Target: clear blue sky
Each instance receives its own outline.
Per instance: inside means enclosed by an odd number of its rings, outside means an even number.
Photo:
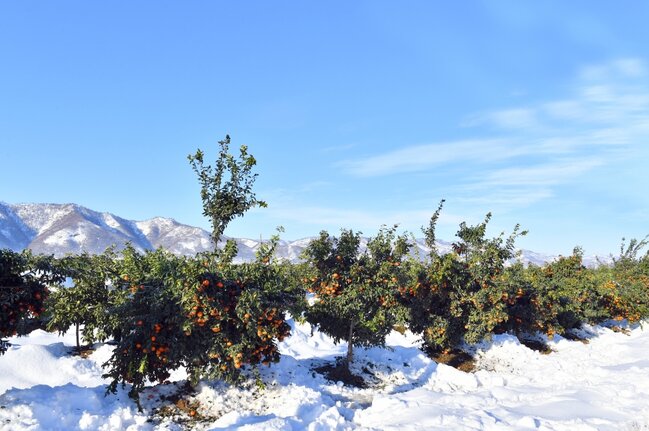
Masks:
[[[284,239],[295,239],[347,227],[372,236],[380,225],[397,223],[418,235],[441,198],[448,200],[439,225],[439,236],[452,241],[459,221],[479,222],[488,211],[493,212],[491,235],[510,230],[518,222],[531,233],[517,244],[537,251],[566,254],[580,244],[587,254],[617,252],[622,237],[642,237],[649,232],[649,31],[646,24],[649,3],[597,1],[510,1],[420,2],[338,1],[317,2],[129,1],[0,2],[0,202],[73,202],[135,220],[167,215],[187,224],[209,227],[202,214],[198,184],[185,157],[200,147],[214,160],[217,141],[230,133],[235,147],[245,143],[258,160],[257,196],[268,201],[269,209],[257,210],[232,224],[225,234],[254,238],[270,236],[278,224],[285,227]]]

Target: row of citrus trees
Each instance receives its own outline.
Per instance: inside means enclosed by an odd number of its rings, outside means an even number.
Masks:
[[[130,246],[118,254],[111,251],[95,257],[87,254],[59,259],[35,257],[27,252],[17,253],[6,250],[0,251],[1,276],[0,281],[0,337],[25,334],[38,327],[62,333],[76,327],[78,349],[81,337],[84,343],[113,340],[116,346],[109,361],[105,364],[106,376],[112,380],[109,390],[114,392],[120,383],[132,383],[131,394],[135,399],[147,381],[165,381],[171,370],[185,366],[193,382],[206,378],[218,378],[233,382],[238,381],[243,370],[254,370],[259,364],[269,364],[280,359],[276,343],[289,335],[290,329],[285,316],[298,302],[298,292],[291,288],[282,265],[270,263],[275,241],[259,250],[257,262],[233,266],[225,254],[208,253],[192,258],[176,257],[162,250],[140,253]],[[67,278],[71,280],[67,288],[60,283]],[[49,266],[40,265],[45,260]]]
[[[411,255],[412,244],[405,235],[397,236],[394,228],[382,230],[364,245],[359,234],[344,230],[337,238],[324,232],[306,247],[303,264],[292,264],[273,259],[277,238],[260,248],[255,262],[232,264],[235,248],[231,243],[225,252],[199,254],[192,258],[175,256],[162,250],[141,253],[130,247],[118,253],[112,251],[93,256],[85,254],[58,259],[0,250],[0,336],[5,337],[42,327],[63,332],[75,327],[85,343],[114,339],[114,354],[105,365],[114,392],[119,384],[130,383],[134,399],[148,381],[165,381],[171,371],[181,366],[186,367],[192,382],[215,378],[233,382],[255,374],[258,366],[278,361],[277,343],[289,335],[288,314],[307,320],[337,341],[348,341],[347,364],[353,359],[353,346],[383,345],[386,335],[399,324],[422,336],[424,350],[430,354],[486,339],[492,334],[508,332],[524,338],[537,333],[564,334],[584,323],[598,323],[609,319],[638,321],[649,316],[649,257],[638,255],[644,242],[632,241],[612,264],[591,268],[583,267],[580,251],[543,266],[504,265],[514,256],[514,239],[520,234],[516,229],[510,237],[484,238],[488,219],[476,226],[461,225],[453,252],[441,256],[434,248],[434,219],[426,233],[431,252],[424,258]],[[70,288],[61,284],[66,277],[72,280]]]
[[[165,381],[174,369],[185,366],[192,381],[216,378],[232,382],[257,375],[259,366],[278,361],[277,342],[289,335],[288,314],[312,323],[335,340],[349,342],[345,366],[353,360],[353,347],[381,345],[395,325],[405,326],[422,337],[424,351],[434,353],[476,342],[496,333],[509,332],[519,335],[565,333],[585,322],[596,323],[609,319],[636,321],[649,316],[649,257],[639,255],[647,241],[631,241],[612,264],[589,270],[582,265],[580,251],[542,267],[504,264],[515,257],[514,244],[517,237],[525,234],[516,227],[509,237],[486,238],[489,216],[477,226],[460,225],[452,253],[442,255],[435,249],[435,226],[441,210],[441,203],[424,232],[430,254],[416,257],[412,243],[406,235],[397,235],[396,228],[384,228],[366,243],[353,231],[344,230],[336,237],[323,232],[306,247],[301,265],[274,260],[277,237],[259,249],[255,262],[232,264],[237,252],[235,242],[228,242],[223,249],[189,258],[174,256],[162,250],[140,253],[131,247],[98,255],[71,256],[60,259],[0,250],[0,338],[26,333],[39,326],[62,332],[75,327],[78,343],[113,340],[116,348],[105,366],[111,392],[121,385],[130,384],[130,394],[135,400],[147,382]],[[212,224],[212,241],[218,243],[228,223],[254,206],[266,206],[252,194],[254,159],[243,146],[237,158],[228,152],[229,137],[225,137],[215,166],[205,165],[202,151],[188,157],[201,185],[202,211]],[[7,348],[3,341],[0,353]]]

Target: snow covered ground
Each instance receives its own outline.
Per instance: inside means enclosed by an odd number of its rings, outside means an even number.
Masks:
[[[27,337],[11,339],[13,345],[0,360],[0,430],[183,430],[336,430],[359,429],[394,430],[581,430],[649,431],[649,332],[638,325],[625,334],[600,327],[586,328],[589,344],[557,338],[549,343],[555,352],[545,355],[528,349],[511,336],[503,335],[477,348],[477,371],[466,373],[430,360],[418,351],[416,336],[393,333],[388,340],[389,348],[357,349],[355,368],[371,382],[370,388],[360,389],[329,381],[313,370],[345,352],[346,345],[337,346],[317,331],[312,337],[310,326],[294,324],[293,335],[281,344],[282,361],[261,372],[266,388],[260,389],[253,383],[244,388],[233,388],[218,382],[202,383],[196,392],[180,400],[169,396],[179,391],[184,374],[180,369],[172,379],[180,382],[154,386],[142,394],[144,411],[140,413],[124,391],[106,397],[101,365],[110,356],[111,346],[101,345],[86,359],[67,354],[74,342],[72,334],[61,337],[38,330]]]

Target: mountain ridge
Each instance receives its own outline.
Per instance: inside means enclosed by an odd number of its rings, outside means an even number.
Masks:
[[[9,204],[0,201],[0,249],[4,248],[19,251],[27,248],[38,254],[52,254],[58,257],[68,254],[75,254],[86,252],[93,254],[101,253],[108,247],[114,245],[119,250],[129,243],[141,251],[162,247],[174,254],[190,256],[213,249],[210,235],[206,230],[180,223],[174,219],[160,216],[141,221],[129,220],[108,212],[100,212],[72,203],[59,204],[43,203]],[[281,258],[296,262],[312,236],[291,241],[281,239],[276,254]],[[242,262],[254,259],[256,251],[263,241],[244,238],[233,238],[237,243],[239,252],[235,261]],[[521,260],[527,264],[531,263],[539,265],[556,259],[558,256],[539,253],[527,250],[521,250]],[[424,256],[430,251],[422,239],[416,239],[416,253]],[[451,242],[438,241],[437,245],[440,252],[445,253],[451,251]],[[586,256],[583,262],[588,266],[598,265],[598,261],[596,256]],[[362,248],[366,243],[368,238],[363,238],[361,244]],[[219,247],[229,238],[225,237],[219,244]]]

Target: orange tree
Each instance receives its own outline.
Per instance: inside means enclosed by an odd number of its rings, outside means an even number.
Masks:
[[[502,275],[499,279],[499,284],[502,288],[500,300],[503,304],[507,319],[501,321],[493,329],[494,333],[510,332],[515,334],[521,339],[533,336],[540,331],[552,337],[555,332],[564,332],[560,323],[570,319],[571,314],[566,312],[567,298],[552,284],[544,282],[546,275],[542,268],[532,265],[526,267],[522,262],[517,262],[504,269]]]
[[[234,219],[241,216],[250,209],[256,207],[267,207],[266,201],[258,200],[252,190],[257,174],[252,172],[257,160],[248,152],[247,146],[241,146],[238,159],[229,153],[230,138],[227,134],[225,139],[219,142],[219,155],[214,166],[206,165],[204,161],[204,152],[198,148],[196,153],[187,157],[198,178],[201,188],[201,196],[203,207],[203,215],[209,219],[212,226],[212,239],[216,247],[227,226]]]
[[[621,320],[626,319],[631,322],[637,321],[649,315],[649,277],[644,265],[649,260],[648,256],[638,257],[639,251],[647,242],[632,240],[626,247],[623,242],[619,258],[614,258],[611,265],[601,264],[595,268],[588,268],[583,265],[583,251],[577,246],[571,256],[563,256],[540,267],[531,265],[525,269],[522,264],[517,264],[505,269],[501,281],[507,289],[502,298],[507,305],[506,311],[509,318],[495,327],[494,332],[510,331],[519,334],[540,331],[552,338],[556,333],[563,335],[585,323],[597,324],[610,319]]]
[[[219,378],[235,383],[245,376],[256,373],[258,364],[268,364],[279,360],[276,342],[287,336],[290,328],[285,320],[285,313],[293,303],[299,302],[300,291],[291,287],[282,265],[272,259],[278,239],[274,237],[270,244],[260,247],[255,263],[236,265],[231,263],[237,252],[235,241],[228,241],[223,249],[198,255],[194,258],[175,257],[161,250],[141,254],[130,248],[125,249],[119,272],[122,276],[114,283],[129,293],[129,299],[114,310],[121,320],[123,329],[122,337],[107,365],[107,377],[112,379],[108,390],[114,392],[119,384],[131,383],[130,396],[136,399],[147,381],[164,381],[172,370],[182,365],[186,367],[192,384],[203,378]],[[251,170],[256,162],[243,146],[237,159],[227,152],[230,140],[227,136],[220,144],[221,150],[215,167],[204,164],[202,150],[188,158],[200,181],[204,212],[213,225],[212,237],[215,247],[229,222],[253,206],[265,206],[265,202],[257,200],[252,192],[252,185],[256,176]]]
[[[639,256],[641,250],[648,243],[646,238],[641,241],[631,240],[628,245],[623,241],[619,256],[609,265],[601,264],[596,268],[586,268],[582,263],[582,251],[577,247],[572,256],[560,259],[545,268],[546,281],[555,285],[564,298],[557,304],[574,315],[574,322],[566,321],[564,311],[562,325],[567,329],[577,326],[582,322],[599,323],[610,319],[634,322],[646,317],[649,312],[649,297],[647,293],[649,288],[649,258],[647,254]]]
[[[531,289],[525,289],[523,300],[529,299],[535,308],[535,327],[551,337],[556,333],[563,335],[585,323],[598,324],[610,319],[619,320],[637,321],[649,315],[649,275],[643,267],[648,256],[638,257],[638,252],[647,242],[632,240],[627,247],[623,244],[619,258],[614,258],[612,265],[602,264],[595,268],[586,268],[583,263],[583,252],[579,247],[575,248],[572,255],[559,258],[541,267],[531,266],[525,270],[523,278],[531,285]]]
[[[111,308],[111,313],[117,316],[122,329],[122,333],[110,359],[104,365],[108,370],[104,377],[112,379],[107,391],[115,392],[119,383],[132,385],[129,395],[138,402],[139,394],[148,381],[161,382],[169,377],[170,371],[185,364],[189,346],[185,344],[182,328],[184,321],[184,314],[175,290],[177,283],[183,279],[183,270],[186,265],[186,259],[174,256],[160,249],[156,251],[142,254],[129,246],[122,253],[122,259],[116,262],[118,273],[112,280],[112,284],[127,296],[123,302]]]
[[[626,319],[633,322],[649,317],[649,251],[641,255],[641,250],[649,244],[649,236],[641,240],[632,239],[626,245],[624,238],[620,250],[620,256],[614,259],[610,268],[602,267],[608,269],[607,274],[609,278],[603,287],[606,292],[608,300],[606,306],[611,318],[618,320]]]
[[[86,253],[74,256],[68,256],[62,259],[61,263],[65,273],[72,282],[72,286],[66,287],[62,286],[52,291],[46,303],[49,319],[47,326],[48,330],[56,330],[62,333],[74,325],[76,336],[76,348],[78,352],[81,348],[80,341],[81,332],[86,343],[91,343],[95,341],[103,341],[119,332],[120,323],[117,319],[115,314],[109,312],[110,308],[124,300],[124,292],[110,285],[109,281],[115,278],[116,265],[115,261],[116,255],[111,249],[100,255],[91,255]],[[79,328],[83,325],[83,331]]]
[[[577,246],[571,256],[563,256],[541,267],[529,266],[528,271],[535,295],[544,305],[538,309],[538,315],[539,329],[551,337],[556,333],[564,335],[572,329],[578,328],[584,323],[600,323],[615,316],[626,317],[628,293],[625,285],[621,285],[616,279],[615,272],[609,267],[603,265],[598,268],[586,268],[583,263],[583,251]]]
[[[516,226],[512,234],[506,238],[501,235],[493,239],[486,238],[486,229],[491,216],[487,215],[483,223],[473,226],[462,223],[457,233],[458,240],[453,243],[453,252],[441,256],[437,251],[435,241],[435,227],[442,207],[443,201],[432,216],[428,228],[424,229],[426,243],[431,249],[428,259],[418,267],[413,286],[402,292],[401,301],[409,310],[409,328],[414,332],[422,334],[424,350],[432,354],[458,347],[463,341],[476,342],[488,336],[509,320],[507,303],[512,287],[503,282],[505,262],[515,256],[514,245],[516,237],[527,234]]]
[[[245,371],[256,373],[257,366],[277,362],[280,358],[276,343],[289,335],[290,328],[286,321],[286,313],[292,305],[298,303],[301,292],[289,288],[281,264],[272,259],[278,238],[274,237],[271,243],[260,248],[255,262],[233,265],[204,256],[205,260],[194,268],[194,285],[184,286],[181,301],[186,318],[183,329],[187,342],[192,347],[191,360],[188,369],[192,382],[205,378],[218,378],[235,383],[248,373],[241,374]],[[200,257],[194,263],[201,261]]]
[[[241,369],[248,364],[254,370],[258,363],[268,364],[280,360],[275,341],[288,336],[290,328],[285,321],[285,312],[298,300],[299,292],[292,288],[280,264],[272,260],[279,239],[276,235],[269,244],[259,249],[256,262],[249,264],[233,265],[232,260],[237,254],[235,241],[229,240],[222,251],[215,249],[214,253],[200,256],[203,267],[193,268],[191,280],[198,282],[198,287],[186,282],[181,297],[188,319],[184,324],[184,332],[194,348],[191,361],[199,366],[190,369],[191,379],[219,377],[229,381],[235,381],[239,378]],[[215,248],[229,223],[253,207],[267,207],[265,202],[257,198],[252,189],[257,176],[252,170],[257,162],[244,145],[240,147],[239,156],[235,157],[229,153],[230,137],[226,135],[224,141],[219,141],[220,151],[214,166],[204,164],[204,153],[200,150],[187,157],[199,180],[204,214],[210,220],[212,227],[212,238]]]
[[[109,370],[104,377],[112,379],[108,390],[114,392],[119,384],[131,383],[130,396],[136,400],[147,381],[161,382],[168,378],[170,371],[181,366],[186,367],[192,385],[205,378],[218,378],[235,384],[244,377],[254,375],[260,364],[268,365],[279,360],[276,342],[289,335],[290,328],[284,318],[289,306],[297,302],[300,294],[287,288],[281,265],[271,259],[274,249],[273,245],[261,249],[256,262],[247,264],[235,265],[216,258],[213,253],[205,253],[192,258],[178,257],[161,250],[141,254],[131,248],[126,249],[120,262],[120,277],[116,282],[121,290],[128,292],[128,300],[113,310],[119,316],[123,330],[122,336],[106,366]]]
[[[0,355],[6,351],[8,343],[1,338],[17,335],[24,335],[40,325],[39,318],[44,311],[43,302],[49,293],[49,288],[62,282],[64,278],[54,258],[43,256],[33,256],[28,250],[19,253],[4,249],[0,253]]]
[[[556,333],[565,335],[568,330],[579,327],[583,322],[599,322],[606,318],[603,307],[604,299],[601,295],[600,283],[595,276],[595,272],[585,267],[582,260],[583,254],[581,249],[577,247],[570,256],[563,256],[541,267],[529,266],[528,271],[532,285],[532,290],[537,301],[543,305],[538,308],[537,322],[538,329],[551,337]]]
[[[403,264],[410,246],[405,236],[395,236],[396,227],[391,229],[382,228],[376,237],[369,239],[365,252],[360,249],[360,234],[343,229],[339,237],[332,237],[324,231],[306,247],[304,255],[308,262],[310,274],[303,280],[309,291],[315,294],[315,301],[306,309],[305,316],[308,321],[333,338],[335,342],[347,341],[348,349],[344,366],[348,369],[353,357],[353,346],[368,346],[383,345],[387,334],[391,331],[398,318],[397,304],[395,298],[398,290],[407,284],[408,272]]]

